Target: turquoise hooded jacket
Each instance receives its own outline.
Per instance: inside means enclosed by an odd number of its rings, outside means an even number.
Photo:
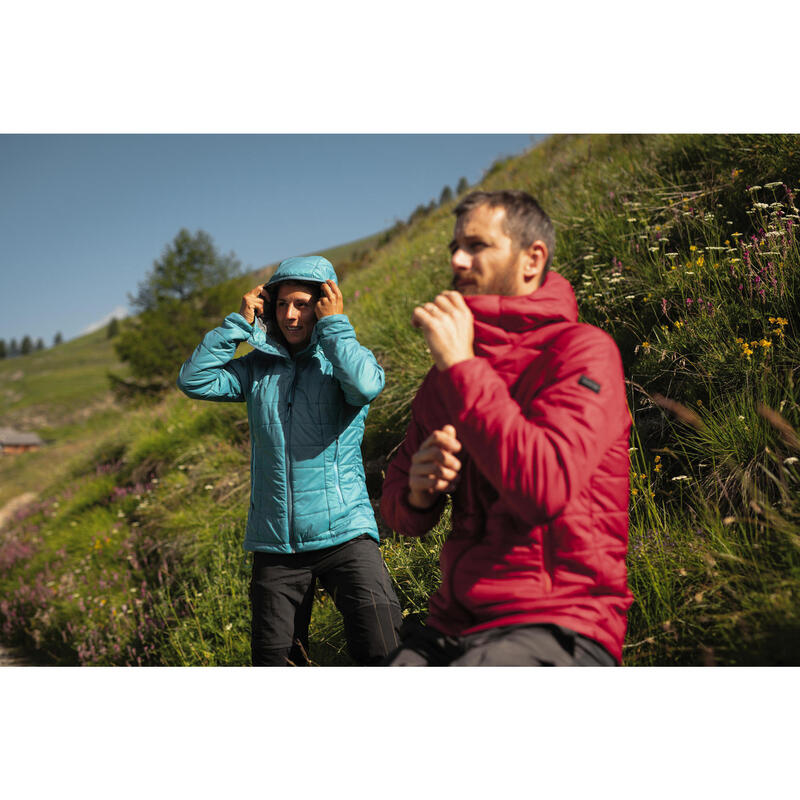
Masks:
[[[239,313],[231,313],[218,328],[209,332],[180,370],[177,386],[192,399],[247,402],[251,441],[251,494],[244,550],[294,554],[333,546],[366,533],[378,541],[378,532],[366,485],[360,446],[369,405],[383,390],[385,374],[372,353],[358,343],[353,328],[344,314],[326,316],[317,320],[309,345],[293,358],[259,318],[251,325]],[[331,263],[320,256],[287,259],[280,264],[267,286],[288,280],[321,282],[337,278]],[[238,343],[246,342],[255,348],[242,358],[234,358]]]

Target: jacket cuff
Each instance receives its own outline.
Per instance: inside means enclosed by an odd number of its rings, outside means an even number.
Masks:
[[[408,489],[404,488],[399,498],[399,504],[402,510],[403,522],[403,532],[415,536],[420,536],[426,534],[436,525],[440,518],[446,502],[446,494],[441,494],[433,506],[427,509],[420,509],[408,503]]]
[[[319,337],[325,336],[338,335],[344,332],[352,332],[353,329],[346,314],[334,314],[322,317],[316,321],[316,326]]]

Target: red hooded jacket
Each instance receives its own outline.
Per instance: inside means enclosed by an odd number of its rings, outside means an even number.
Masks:
[[[430,599],[428,623],[447,635],[461,635],[512,624],[554,623],[600,642],[620,663],[631,594],[627,585],[626,559],[628,532],[630,418],[619,351],[611,337],[596,327],[577,322],[577,306],[570,284],[561,276],[550,271],[542,287],[526,297],[487,295],[465,297],[474,317],[476,357],[442,371],[432,367],[412,403],[412,417],[404,442],[389,466],[381,500],[381,514],[388,525],[401,534],[420,537],[437,523],[445,504],[444,495],[432,510],[420,511],[408,504],[408,474],[412,456],[431,432],[451,423],[462,445],[460,478],[452,496],[452,530],[439,555],[443,582]]]

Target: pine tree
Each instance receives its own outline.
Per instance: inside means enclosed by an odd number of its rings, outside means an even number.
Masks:
[[[109,339],[113,338],[119,334],[120,325],[118,319],[115,317],[110,320],[110,321],[107,327],[106,334],[107,338]]]
[[[10,342],[9,349],[9,357],[15,357],[19,356],[19,346],[17,340],[13,337]]]
[[[7,357],[7,353],[6,344],[4,339],[0,339],[0,359],[4,359]]]
[[[33,343],[29,335],[23,337],[21,345],[21,354],[26,355],[32,352],[33,348]]]
[[[45,347],[43,339],[41,337],[37,339],[35,347],[36,351],[40,351],[45,349]]]
[[[164,250],[140,286],[137,295],[128,297],[131,305],[139,312],[115,338],[114,347],[120,359],[129,365],[133,382],[110,375],[113,388],[120,394],[157,393],[173,385],[180,365],[191,353],[206,332],[218,325],[227,314],[238,309],[243,287],[238,279],[240,263],[233,253],[221,256],[208,233],[201,230],[193,234],[183,228]]]
[[[57,332],[54,337],[53,345],[54,347],[62,343],[62,341],[63,341],[61,332]]]
[[[461,177],[458,182],[456,190],[456,194],[460,195],[465,192],[469,189],[469,183],[465,177]]]
[[[451,201],[453,197],[453,193],[449,185],[446,185],[442,190],[439,200],[439,206],[445,205]]]

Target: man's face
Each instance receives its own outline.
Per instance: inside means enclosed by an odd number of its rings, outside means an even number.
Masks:
[[[289,283],[283,283],[279,285],[276,303],[276,317],[278,325],[289,346],[290,352],[295,353],[303,349],[310,341],[316,321],[314,296],[304,287]]]
[[[452,242],[450,246],[453,275],[452,287],[464,295],[494,294],[505,295],[518,295],[530,293],[531,289],[522,279],[521,261],[524,254],[514,244],[504,229],[505,210],[501,207],[492,208],[487,205],[480,205],[457,220]]]

